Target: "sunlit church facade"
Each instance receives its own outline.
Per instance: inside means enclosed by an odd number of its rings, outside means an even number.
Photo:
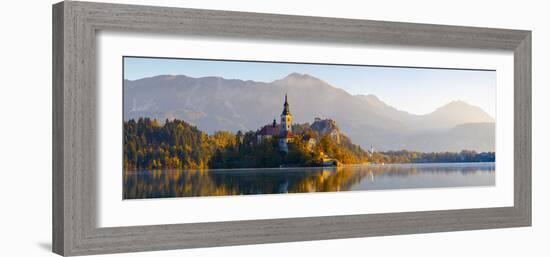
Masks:
[[[280,124],[277,124],[275,118],[272,124],[267,125],[261,128],[257,134],[257,138],[259,142],[274,137],[278,139],[279,150],[288,153],[288,143],[292,142],[293,138],[292,129],[292,115],[289,110],[288,96],[285,93],[285,99],[284,103],[283,110],[280,116]]]

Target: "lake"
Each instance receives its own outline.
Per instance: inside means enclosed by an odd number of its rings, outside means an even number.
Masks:
[[[279,168],[254,170],[248,169],[183,171],[158,170],[134,172],[124,171],[123,183],[124,199],[213,196],[296,193],[377,190],[458,187],[485,186],[495,186],[495,163],[490,163],[441,163],[419,164],[354,165],[338,167],[302,168]]]

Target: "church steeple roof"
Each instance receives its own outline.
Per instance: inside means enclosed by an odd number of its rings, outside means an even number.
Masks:
[[[283,111],[281,115],[290,115],[289,106],[288,101],[287,94],[285,94],[285,98],[284,107]]]

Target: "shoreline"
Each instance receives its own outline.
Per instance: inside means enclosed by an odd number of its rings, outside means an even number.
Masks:
[[[347,164],[339,166],[326,166],[304,167],[282,167],[260,168],[242,168],[220,169],[169,169],[165,170],[161,169],[146,170],[148,169],[139,170],[135,170],[131,171],[123,170],[124,173],[131,174],[137,174],[145,172],[158,171],[174,173],[178,172],[206,172],[213,171],[215,172],[220,171],[224,172],[241,171],[253,171],[257,172],[268,171],[301,171],[309,169],[314,169],[335,170],[342,169],[348,167],[352,167],[371,166],[375,167],[396,166],[425,166],[434,165],[447,166],[460,165],[464,166],[485,165],[495,165],[496,162],[436,162],[432,163],[398,163],[378,164],[374,163],[352,164]]]

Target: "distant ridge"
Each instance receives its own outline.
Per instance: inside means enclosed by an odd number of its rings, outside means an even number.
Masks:
[[[279,113],[281,100],[287,92],[292,112],[296,123],[311,122],[314,117],[330,118],[337,121],[341,130],[355,142],[366,148],[372,146],[378,150],[395,150],[404,149],[422,151],[459,151],[464,149],[480,151],[494,151],[494,119],[480,108],[461,101],[452,102],[425,115],[415,115],[395,108],[385,103],[373,95],[353,95],[322,80],[308,74],[292,73],[283,78],[267,83],[248,80],[228,79],[213,76],[197,78],[181,75],[163,75],[135,80],[124,80],[124,119],[147,117],[163,120],[177,118],[188,122],[209,133],[219,130],[241,131],[254,130],[272,121],[274,113]],[[454,141],[460,141],[465,143],[457,144],[445,139],[452,136]]]

